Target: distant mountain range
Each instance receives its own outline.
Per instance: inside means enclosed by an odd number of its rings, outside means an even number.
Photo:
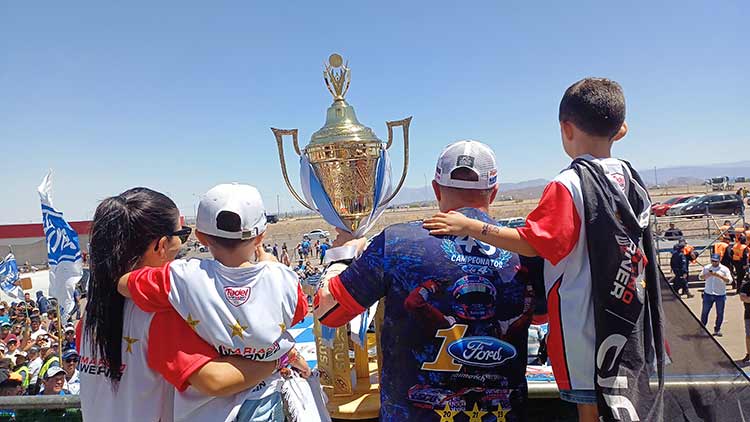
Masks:
[[[750,160],[732,163],[714,164],[699,166],[680,166],[657,168],[655,173],[653,168],[649,169],[638,169],[641,176],[646,184],[650,186],[658,184],[662,186],[695,185],[702,184],[707,178],[727,176],[732,180],[737,177],[750,177]],[[514,183],[500,183],[500,195],[511,197],[515,199],[526,199],[539,197],[549,180],[543,179],[535,179]],[[430,202],[435,200],[432,189],[430,185],[419,187],[404,187],[392,203],[396,205],[424,202]]]

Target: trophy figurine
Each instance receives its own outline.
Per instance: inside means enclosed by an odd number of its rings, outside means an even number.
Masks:
[[[271,129],[276,137],[283,177],[292,195],[306,208],[319,212],[327,222],[345,231],[362,235],[373,223],[399,191],[405,180],[408,168],[409,128],[411,117],[402,120],[387,122],[388,141],[385,145],[371,130],[358,121],[353,107],[346,102],[345,96],[351,82],[351,74],[348,63],[344,64],[341,55],[332,54],[325,67],[324,78],[327,87],[335,99],[328,109],[324,126],[312,135],[310,142],[301,152],[298,142],[298,130]],[[395,189],[390,189],[390,166],[387,152],[393,142],[393,127],[403,127],[404,149],[404,166],[400,180]],[[284,156],[283,139],[284,135],[292,135],[294,148],[301,160],[301,178],[304,200],[295,190],[289,180]]]
[[[408,171],[409,135],[410,117],[397,121],[387,122],[388,136],[387,143],[383,143],[372,130],[359,122],[353,108],[344,98],[350,85],[351,71],[340,55],[332,54],[325,65],[324,80],[334,100],[328,109],[324,126],[312,135],[310,142],[302,151],[298,146],[298,129],[272,129],[276,139],[283,177],[290,192],[304,207],[317,212],[330,224],[357,237],[366,233],[402,187]],[[349,337],[347,328],[327,329],[316,320],[314,326],[318,366],[322,385],[331,399],[327,407],[333,417],[347,418],[377,417],[380,403],[377,377],[379,364],[369,357],[367,349],[373,344],[377,345],[377,361],[382,356],[378,340],[383,310],[381,302],[375,316],[376,336],[370,335],[354,343],[354,360],[349,357]],[[391,189],[389,151],[393,141],[393,129],[400,126],[403,130],[404,146],[404,161],[402,175],[395,189]],[[297,193],[288,177],[284,152],[283,137],[291,134],[295,151],[300,158],[300,178],[303,196]],[[358,316],[366,323],[370,314],[367,310],[366,315]]]

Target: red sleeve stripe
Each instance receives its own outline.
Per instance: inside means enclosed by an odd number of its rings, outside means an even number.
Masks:
[[[549,331],[547,337],[547,344],[549,360],[551,362],[555,380],[560,390],[571,390],[570,380],[565,350],[564,337],[561,320],[559,290],[562,279],[562,275],[554,284],[550,290],[548,296]]]
[[[306,316],[308,312],[308,302],[306,294],[302,291],[301,284],[298,283],[298,289],[297,296],[298,298],[292,323],[291,325],[293,326],[303,321]]]
[[[517,229],[519,235],[533,247],[541,257],[555,265],[571,253],[578,241],[580,233],[581,221],[571,194],[565,186],[558,182],[552,182],[546,187],[538,206],[527,216],[526,225]]]
[[[365,309],[351,296],[342,283],[338,275],[329,280],[328,284],[328,288],[333,298],[338,303],[320,318],[320,322],[329,327],[339,327],[344,325],[356,316],[362,313]]]

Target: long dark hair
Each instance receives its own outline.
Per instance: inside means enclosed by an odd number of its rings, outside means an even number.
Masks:
[[[117,282],[121,276],[134,269],[151,243],[174,231],[179,212],[174,202],[165,195],[147,188],[137,187],[126,191],[116,196],[103,200],[96,209],[91,230],[90,247],[90,279],[88,287],[88,301],[86,305],[85,332],[86,341],[90,342],[94,355],[100,357],[108,367],[107,375],[115,386],[121,377],[124,298],[117,291]]]

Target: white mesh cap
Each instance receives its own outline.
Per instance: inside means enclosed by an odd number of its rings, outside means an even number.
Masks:
[[[260,194],[256,188],[248,185],[234,183],[230,184],[221,184],[214,187],[201,197],[197,212],[196,230],[200,232],[222,238],[233,239],[251,239],[266,231],[266,217],[264,205]]]
[[[497,183],[497,173],[495,155],[491,148],[481,142],[469,140],[462,140],[448,145],[442,152],[438,160],[434,180],[441,186],[469,189],[488,189],[494,187]],[[459,168],[471,169],[477,176],[477,180],[473,181],[465,180],[456,180],[451,178],[453,171]]]

